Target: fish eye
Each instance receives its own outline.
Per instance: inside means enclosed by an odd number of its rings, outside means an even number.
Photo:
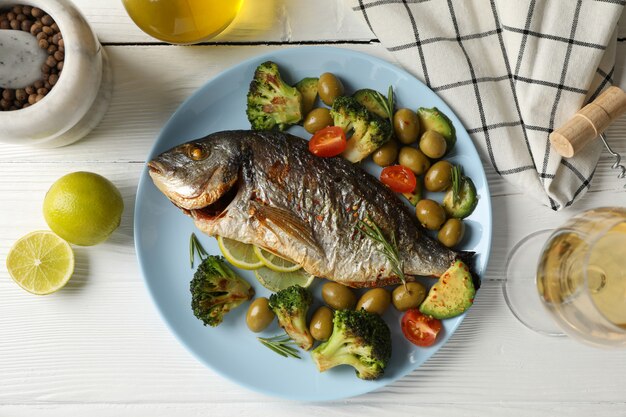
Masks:
[[[187,156],[191,159],[195,161],[199,161],[203,160],[207,158],[209,154],[207,150],[204,149],[201,145],[197,144],[190,144],[187,148],[186,150]]]

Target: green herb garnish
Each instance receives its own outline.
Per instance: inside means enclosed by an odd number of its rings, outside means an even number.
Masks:
[[[390,263],[393,271],[400,279],[406,287],[406,278],[403,271],[403,263],[400,257],[394,232],[391,232],[391,238],[388,240],[383,233],[377,224],[368,217],[364,220],[359,220],[357,226],[357,230],[372,240],[380,244],[381,248],[381,252]]]
[[[189,247],[190,263],[190,267],[193,268],[194,264],[195,254],[197,253],[199,258],[202,260],[209,255],[208,254],[201,244],[193,232],[190,237]]]
[[[389,86],[388,92],[388,96],[386,97],[380,93],[376,91],[374,93],[374,98],[378,104],[382,107],[387,114],[389,121],[393,126],[393,122],[394,106],[395,106],[394,99],[394,95],[392,86]]]
[[[454,165],[452,168],[451,176],[452,182],[452,190],[453,204],[455,205],[459,202],[460,198],[461,187],[463,182],[463,176],[462,171],[460,166]]]
[[[297,349],[293,346],[296,346],[294,341],[286,334],[284,335],[279,335],[267,338],[257,337],[258,340],[266,347],[278,354],[284,357],[293,357],[298,359],[302,358],[299,355]]]

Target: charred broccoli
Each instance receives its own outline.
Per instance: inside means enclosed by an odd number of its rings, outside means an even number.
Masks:
[[[276,314],[279,324],[291,338],[297,344],[304,350],[309,350],[313,344],[313,339],[309,331],[306,320],[308,310],[312,302],[312,296],[309,290],[298,285],[293,285],[270,296],[269,303],[270,309]]]
[[[206,325],[217,326],[222,322],[224,315],[241,304],[254,296],[254,289],[244,280],[235,274],[221,257],[215,256],[208,256],[198,267],[190,284],[190,289],[192,296],[192,308],[194,315]]]
[[[327,342],[323,343],[310,353],[320,372],[339,365],[349,365],[355,368],[357,377],[367,380],[377,379],[382,376],[391,355],[391,336],[389,328],[381,317],[377,314],[368,312],[362,309],[358,311],[348,310],[336,310],[333,321],[333,333]]]
[[[346,150],[342,153],[343,157],[352,162],[358,162],[365,158],[389,140],[391,136],[392,130],[391,126],[388,120],[383,119],[371,113],[353,97],[338,97],[333,104],[331,111],[331,115],[334,125],[342,128],[346,134],[353,130],[352,136],[348,139]]]
[[[302,95],[295,87],[291,87],[282,80],[277,66],[274,62],[268,61],[259,65],[256,70],[247,95],[247,115],[253,130],[270,130],[277,126],[279,130],[284,130],[291,125],[299,123],[302,119]]]

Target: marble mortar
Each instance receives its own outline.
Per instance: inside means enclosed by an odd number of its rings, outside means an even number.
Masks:
[[[0,9],[6,9],[16,5],[27,5],[40,8],[54,19],[63,35],[65,51],[64,67],[58,82],[41,101],[24,109],[9,111],[0,111],[0,142],[51,148],[70,144],[82,138],[100,122],[106,111],[110,102],[112,85],[112,73],[106,53],[86,20],[74,5],[68,0],[0,0]],[[4,54],[0,47],[0,57]]]

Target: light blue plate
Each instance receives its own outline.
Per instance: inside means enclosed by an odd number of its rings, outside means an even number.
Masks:
[[[245,323],[246,304],[228,314],[222,324],[216,328],[204,327],[191,311],[189,285],[193,273],[189,264],[189,237],[194,231],[210,254],[220,254],[215,239],[202,235],[188,218],[159,192],[144,169],[138,186],[134,225],[137,256],[149,291],[164,320],[182,344],[202,362],[220,374],[246,387],[266,394],[290,399],[314,401],[336,400],[361,394],[380,388],[413,371],[444,345],[465,316],[444,320],[444,327],[435,345],[429,348],[418,348],[405,340],[399,326],[401,315],[391,307],[384,316],[391,329],[393,340],[393,354],[384,377],[376,381],[363,381],[356,378],[353,368],[343,366],[319,374],[306,351],[302,353],[302,360],[281,357],[261,345],[256,339],[257,335],[248,330]],[[256,66],[267,60],[275,60],[287,82],[294,83],[302,78],[332,72],[342,80],[348,92],[367,87],[386,93],[389,85],[394,87],[398,108],[437,107],[453,120],[457,133],[457,144],[450,159],[462,165],[467,175],[473,179],[481,198],[476,209],[466,222],[468,230],[461,249],[476,251],[476,270],[481,277],[486,269],[492,233],[492,218],[489,191],[480,159],[466,131],[447,105],[431,90],[408,73],[380,59],[346,49],[323,47],[305,47],[277,51],[243,62],[213,78],[183,103],[166,124],[149,154],[148,159],[176,145],[217,131],[250,128],[245,114],[247,90]],[[269,291],[262,287],[250,271],[238,271],[254,286],[257,296],[269,296]],[[281,333],[275,322],[260,335],[267,336]],[[289,132],[306,138],[310,137],[301,127],[293,127]],[[312,286],[318,306],[321,281]],[[370,162],[365,168],[377,176],[380,169]]]

